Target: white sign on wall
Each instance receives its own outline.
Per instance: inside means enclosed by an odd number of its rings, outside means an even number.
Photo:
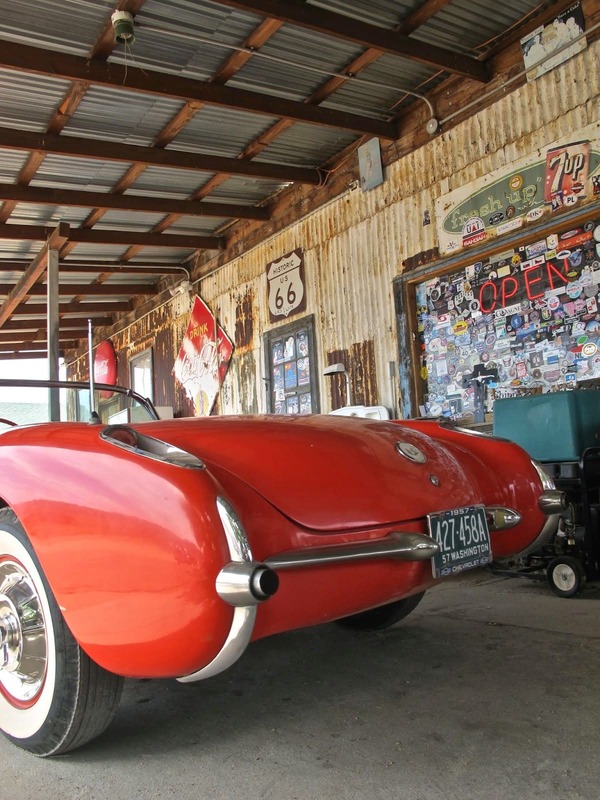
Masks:
[[[297,249],[277,260],[269,263],[267,267],[268,299],[270,321],[274,322],[304,310],[306,306],[305,282],[303,253],[301,249]]]

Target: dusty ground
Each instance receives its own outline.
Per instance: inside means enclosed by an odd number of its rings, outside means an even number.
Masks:
[[[577,599],[557,599],[544,583],[526,579],[502,578],[479,572],[432,590],[414,613],[396,628],[376,635],[350,633],[333,625],[283,635],[252,645],[240,662],[227,673],[200,684],[184,686],[175,682],[128,682],[117,718],[104,736],[81,750],[62,758],[38,760],[0,739],[0,800],[128,800],[138,798],[172,798],[176,800],[285,798],[291,800],[345,800],[349,798],[419,800],[594,800],[598,797],[600,738],[600,586],[588,587]]]

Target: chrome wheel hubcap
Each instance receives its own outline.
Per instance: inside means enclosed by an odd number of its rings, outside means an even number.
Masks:
[[[22,566],[15,562],[5,561],[0,564],[0,690],[10,699],[18,703],[27,703],[33,701],[42,687],[46,671],[47,655],[47,641],[45,621],[38,595],[31,579]]]

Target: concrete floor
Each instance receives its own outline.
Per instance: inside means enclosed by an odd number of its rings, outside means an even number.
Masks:
[[[104,736],[79,751],[60,758],[39,760],[0,740],[0,800],[131,800],[139,798],[211,799],[372,800],[596,800],[600,792],[600,586],[588,586],[579,597],[569,600],[556,598],[544,583],[526,579],[502,578],[479,572],[432,589],[416,611],[395,629],[376,635],[350,633],[332,625],[286,634],[254,644],[231,671],[203,683],[187,686],[171,682],[128,682],[117,718]]]

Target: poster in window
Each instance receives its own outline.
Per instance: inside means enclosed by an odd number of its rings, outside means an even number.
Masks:
[[[275,393],[276,393],[284,388],[284,371],[282,365],[274,367],[273,372],[273,389]]]
[[[298,396],[288,397],[286,402],[287,412],[289,414],[299,414],[299,400]]]
[[[310,370],[309,357],[298,359],[297,363],[298,375],[298,386],[304,386],[310,383]]]
[[[275,365],[279,364],[283,362],[283,344],[281,340],[277,340],[272,345],[272,363]]]
[[[299,414],[312,414],[312,402],[310,393],[306,393],[299,396]]]
[[[285,389],[292,389],[297,387],[297,369],[296,362],[292,361],[284,365],[285,369],[285,378],[284,376]]]
[[[194,416],[208,416],[211,412],[221,385],[227,372],[233,349],[233,343],[219,324],[215,330],[215,318],[208,306],[200,297],[196,296],[194,302],[188,325],[172,372],[185,391],[187,397],[194,402]]]
[[[289,335],[285,340],[284,349],[284,360],[288,361],[295,358],[295,339],[293,335]]]
[[[308,333],[306,330],[299,331],[296,336],[297,342],[297,351],[299,356],[303,357],[308,356],[309,348],[308,337]]]

